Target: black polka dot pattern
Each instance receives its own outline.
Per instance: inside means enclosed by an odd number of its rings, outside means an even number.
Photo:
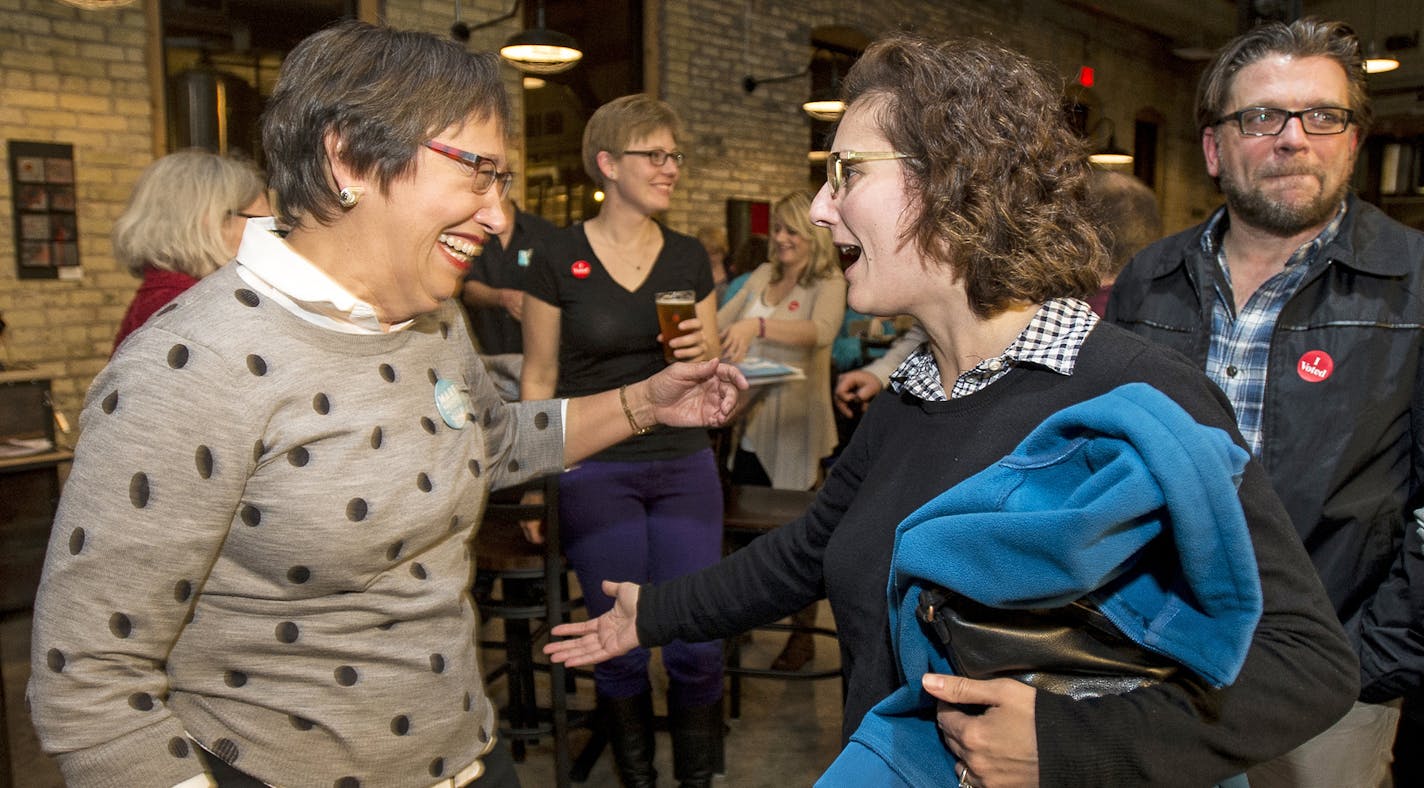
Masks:
[[[450,324],[442,321],[440,324],[440,331],[442,339],[448,339],[450,331]]]
[[[214,458],[211,449],[205,445],[200,445],[195,452],[195,465],[200,478],[205,479],[210,479],[214,471]]]
[[[176,302],[170,302],[152,315],[151,318],[155,318],[169,313],[177,309],[178,305]]]
[[[119,517],[138,524],[126,534],[76,519],[56,525],[56,558],[76,568],[99,563],[112,551],[157,533],[152,560],[100,579],[116,590],[94,595],[84,619],[91,645],[65,635],[37,645],[37,680],[57,686],[92,680],[95,652],[130,652],[189,618],[200,647],[180,650],[185,670],[216,697],[260,699],[301,684],[317,691],[290,693],[265,736],[289,740],[288,751],[325,762],[330,739],[367,740],[392,768],[349,765],[341,772],[313,770],[322,785],[373,786],[429,775],[430,782],[453,775],[469,756],[427,740],[454,716],[463,741],[489,741],[494,729],[479,730],[487,706],[469,643],[450,641],[457,616],[470,617],[472,604],[453,595],[467,590],[469,536],[486,491],[483,462],[509,463],[520,475],[545,470],[551,447],[558,413],[501,410],[464,356],[465,330],[457,322],[438,325],[450,348],[435,351],[434,320],[402,338],[416,349],[348,359],[343,367],[322,356],[331,351],[235,330],[227,343],[186,330],[200,320],[199,309],[184,307],[168,319],[165,330],[143,341],[156,380],[180,381],[157,393],[196,399],[199,388],[225,405],[166,424],[154,408],[154,383],[117,374],[92,402],[98,434],[140,445],[142,437],[177,436],[149,451],[115,452],[101,491]],[[168,712],[160,683],[132,678],[104,700],[106,712],[139,725]],[[263,299],[250,289],[203,289],[204,308],[223,301],[222,327],[262,318]],[[226,739],[201,735],[202,745],[239,769],[265,761],[266,742],[225,731]],[[235,623],[233,613],[199,595],[243,588],[257,583],[274,603],[259,617]],[[374,577],[387,589],[418,597],[454,588],[436,620],[363,595]],[[205,514],[201,543],[215,550],[205,563],[161,539],[163,525],[194,513]],[[310,602],[345,594],[354,621],[308,616]],[[432,388],[447,381],[470,391],[472,402],[437,412]],[[195,740],[179,735],[165,743],[174,758],[191,758]],[[266,557],[261,573],[248,572],[238,551]],[[517,434],[539,453],[493,445]],[[225,510],[202,510],[206,497],[230,494]],[[398,648],[406,655],[394,676],[383,656]],[[482,436],[479,423],[523,422]],[[369,710],[355,718],[341,712],[342,704]],[[395,699],[373,709],[370,698]],[[419,383],[423,367],[432,387]],[[252,650],[232,647],[239,637]]]
[[[334,788],[360,788],[361,784],[360,780],[358,778],[351,776],[341,777],[334,785]]]
[[[238,745],[230,739],[222,738],[215,742],[212,752],[224,761],[230,764],[234,763],[238,760],[240,753]]]
[[[150,493],[149,481],[146,474],[140,472],[133,475],[130,482],[129,494],[131,503],[136,508],[140,509],[144,508],[148,505]]]
[[[518,473],[521,466],[517,459],[511,459],[508,464],[508,468],[510,473]]]

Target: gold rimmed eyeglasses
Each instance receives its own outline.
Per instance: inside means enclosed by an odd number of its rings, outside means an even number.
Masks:
[[[826,162],[826,176],[833,195],[840,192],[846,181],[846,165],[862,162],[912,158],[909,154],[893,151],[877,151],[873,152],[859,151],[834,151],[829,153]]]

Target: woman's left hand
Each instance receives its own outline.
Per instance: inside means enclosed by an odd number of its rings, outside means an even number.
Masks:
[[[721,352],[722,358],[731,363],[739,363],[745,358],[749,350],[752,340],[756,339],[760,329],[760,321],[749,318],[733,322],[722,332],[721,341],[722,345]]]
[[[673,351],[673,355],[680,361],[696,361],[709,356],[704,335],[702,321],[695,317],[684,320],[678,324],[678,329],[684,333],[668,341],[668,345]],[[661,332],[657,337],[662,340]]]
[[[1036,690],[1027,684],[1011,679],[975,680],[953,675],[927,674],[922,679],[922,685],[929,694],[940,700],[937,722],[946,745],[959,761],[954,779],[961,785],[977,788],[997,788],[1039,785],[1035,719]],[[965,710],[966,705],[976,710]]]
[[[692,363],[674,363],[643,382],[644,394],[657,422],[665,425],[683,427],[715,427],[724,424],[736,403],[740,392],[749,388],[746,379],[735,366],[714,360]]]

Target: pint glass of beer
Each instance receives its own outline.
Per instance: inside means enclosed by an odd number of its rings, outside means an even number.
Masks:
[[[660,332],[663,338],[663,350],[666,363],[671,363],[677,360],[673,354],[673,349],[668,345],[669,340],[687,333],[678,328],[680,322],[695,317],[695,293],[691,290],[662,291],[655,295],[655,300]]]

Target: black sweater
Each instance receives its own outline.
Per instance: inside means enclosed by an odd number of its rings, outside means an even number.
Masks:
[[[1230,406],[1218,389],[1188,360],[1113,326],[1100,323],[1086,340],[1071,378],[1034,366],[1019,367],[980,392],[947,402],[929,402],[888,392],[875,400],[808,513],[705,571],[642,591],[636,625],[643,644],[723,637],[790,614],[824,594],[834,613],[848,686],[842,735],[848,738],[868,710],[902,683],[891,649],[887,621],[886,587],[895,527],[924,502],[1004,457],[1048,415],[1132,381],[1147,382],[1170,396],[1199,421],[1237,435]],[[1039,692],[1035,709],[1041,785],[1116,784],[1207,785],[1288,750],[1329,725],[1347,710],[1357,691],[1358,666],[1286,514],[1256,462],[1250,462],[1240,490],[1262,577],[1264,612],[1244,668],[1234,686],[1216,691],[1189,680],[1083,702]]]

